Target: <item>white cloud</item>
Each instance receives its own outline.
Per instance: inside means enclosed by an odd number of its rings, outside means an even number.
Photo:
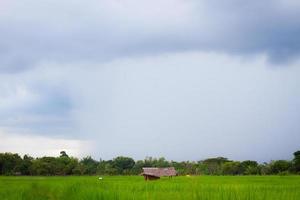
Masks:
[[[26,106],[28,106],[28,104],[33,104],[37,101],[38,97],[38,95],[34,94],[26,85],[15,83],[10,82],[9,85],[7,82],[3,82],[0,86],[1,93],[0,96],[0,110],[6,110],[20,108]]]
[[[40,135],[20,134],[13,133],[0,129],[0,136],[1,140],[0,147],[0,152],[14,152],[22,154],[20,155],[28,154],[32,156],[38,157],[45,156],[59,156],[60,151],[64,150],[71,156],[81,157],[89,154],[90,150],[91,142],[87,141],[70,139],[52,138]]]

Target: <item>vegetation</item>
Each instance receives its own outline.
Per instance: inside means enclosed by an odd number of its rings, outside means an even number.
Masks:
[[[79,160],[75,158],[68,156],[66,152],[62,151],[59,157],[48,157],[34,158],[27,155],[23,156],[23,158],[17,154],[9,153],[0,153],[0,175],[41,175],[43,176],[58,175],[137,175],[141,173],[142,167],[163,167],[174,166],[180,176],[188,174],[193,175],[274,175],[278,174],[282,175],[289,174],[300,174],[300,151],[294,152],[294,159],[290,161],[282,160],[278,160],[260,164],[255,161],[248,160],[240,162],[238,161],[232,161],[222,157],[208,159],[196,162],[183,162],[167,161],[166,159],[162,158],[157,159],[149,157],[143,160],[134,161],[132,158],[120,156],[111,160],[101,160],[97,161],[89,156]]]
[[[192,176],[188,177],[184,176],[170,178],[164,178],[157,181],[144,181],[143,177],[139,176],[105,176],[100,180],[94,176],[90,176],[42,177],[34,177],[30,176],[22,177],[12,177],[2,176],[0,179],[0,197],[4,200],[14,200],[18,199],[27,200],[56,200],[54,199],[71,200],[124,200],[128,199],[145,200],[157,200],[168,199],[177,200],[181,199],[190,200],[194,200],[198,199],[205,200],[300,200],[300,176]]]

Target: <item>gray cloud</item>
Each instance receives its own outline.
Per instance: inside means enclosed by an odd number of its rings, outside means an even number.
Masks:
[[[97,143],[92,152],[95,157],[110,158],[121,154],[141,158],[148,156],[159,156],[163,155],[170,159],[182,160],[187,159],[195,160],[209,157],[222,155],[234,159],[253,159],[261,161],[267,161],[271,159],[290,158],[292,152],[299,148],[298,144],[300,127],[298,122],[300,105],[300,94],[298,90],[298,83],[299,69],[296,64],[285,68],[269,70],[270,65],[262,58],[253,58],[249,60],[245,60],[235,57],[216,54],[188,53],[156,56],[140,59],[127,59],[110,63],[99,68],[85,73],[79,70],[76,74],[85,74],[86,79],[79,76],[74,76],[76,93],[81,95],[77,118],[81,134],[85,139],[92,138]]]
[[[70,64],[66,65],[46,63],[39,67],[22,73],[0,75],[1,86],[0,101],[0,128],[19,135],[32,134],[50,138],[58,137],[95,142],[90,144],[90,153],[96,158],[108,159],[118,155],[127,155],[139,159],[149,156],[165,156],[169,159],[182,160],[194,160],[220,155],[235,159],[253,159],[266,162],[272,159],[289,159],[292,152],[299,148],[299,111],[300,107],[299,78],[300,69],[297,63],[291,64],[286,68],[271,68],[263,55],[249,59],[236,56],[212,53],[188,53],[175,53],[139,58],[119,59],[109,63],[93,64]],[[145,143],[145,137],[149,142]]]
[[[69,136],[74,133],[71,130],[74,126],[71,114],[73,108],[72,101],[68,95],[68,91],[62,87],[64,86],[57,87],[57,84],[53,82],[48,82],[48,83],[37,81],[35,75],[31,76],[32,80],[28,81],[25,77],[19,76],[15,78],[20,80],[19,81],[13,80],[7,80],[0,78],[5,84],[0,85],[1,92],[0,111],[0,127],[4,127],[9,130],[18,130],[16,132],[40,134],[55,136],[60,135]]]
[[[243,2],[238,0],[216,1],[184,1],[180,0],[172,1],[153,1],[149,3],[132,0],[124,2],[103,0],[86,3],[79,1],[47,1],[39,2],[29,0],[21,2],[5,1],[0,17],[1,37],[0,44],[1,72],[14,72],[35,66],[42,62],[48,61],[62,63],[81,61],[103,62],[122,57],[126,57],[185,51],[189,50],[214,51],[232,54],[241,54],[248,55],[266,53],[273,63],[283,62],[298,58],[300,47],[299,35],[300,31],[300,4],[291,0],[287,1],[275,0]]]

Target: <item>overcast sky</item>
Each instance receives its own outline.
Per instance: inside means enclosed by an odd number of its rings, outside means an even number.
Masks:
[[[217,156],[222,156],[238,160],[254,159],[261,162],[273,159],[291,159],[293,151],[300,150],[300,0],[254,0],[250,1],[234,0],[154,0],[150,1],[138,0],[39,0],[0,0],[0,152],[17,152],[21,154],[29,153],[34,156],[58,155],[60,150],[65,150],[71,155],[80,157],[90,155],[97,159],[109,159],[121,155],[142,159],[147,156],[164,157],[175,160],[197,160]]]

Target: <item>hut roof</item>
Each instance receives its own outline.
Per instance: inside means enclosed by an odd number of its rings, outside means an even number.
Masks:
[[[176,176],[177,173],[174,167],[171,167],[167,168],[143,168],[142,176],[143,175],[148,175],[157,177],[166,176]]]

